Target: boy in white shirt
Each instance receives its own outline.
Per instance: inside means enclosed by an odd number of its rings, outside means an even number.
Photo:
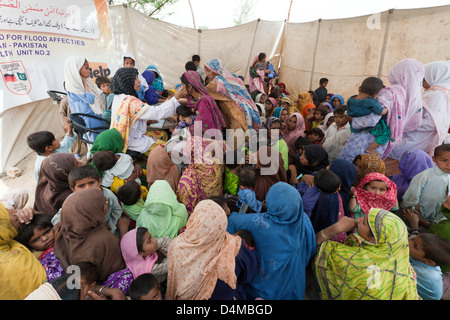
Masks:
[[[336,108],[333,112],[335,118],[335,122],[330,125],[325,132],[325,140],[322,145],[322,146],[327,152],[329,156],[329,161],[330,163],[337,158],[340,152],[349,138],[351,134],[350,126],[343,106],[341,106]]]

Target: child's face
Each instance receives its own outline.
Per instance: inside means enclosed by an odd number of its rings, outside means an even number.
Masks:
[[[124,61],[124,67],[129,67],[133,68],[135,65],[135,63],[133,59],[129,58],[125,58]]]
[[[76,185],[72,188],[71,188],[73,192],[75,192],[86,189],[95,188],[100,188],[101,180],[96,180],[95,178],[87,177],[89,178],[84,178],[76,181],[75,184]]]
[[[311,142],[315,142],[320,141],[320,138],[318,134],[314,133],[310,133],[308,136],[308,138]]]
[[[80,76],[84,78],[89,78],[90,76],[89,64],[88,61],[85,61],[85,62],[79,71]]]
[[[295,129],[297,122],[297,118],[295,116],[291,116],[293,117],[290,117],[287,124],[288,128],[288,130],[292,130],[291,131]]]
[[[334,121],[338,127],[341,127],[345,125],[348,121],[347,117],[344,115],[340,115],[338,114],[334,116]]]
[[[283,101],[281,101],[280,106],[285,108],[289,108],[289,104],[287,102]]]
[[[269,101],[271,100],[266,100],[265,103],[265,107],[266,111],[271,111],[273,108],[273,106],[271,102]]]
[[[151,236],[149,232],[147,231],[144,236],[142,250],[142,251],[138,253],[145,259],[145,257],[152,254],[157,251],[157,246],[156,239],[152,237]]]
[[[162,300],[162,295],[160,290],[157,286],[157,288],[152,288],[146,295],[142,296],[141,296],[139,300]]]
[[[263,94],[260,98],[260,103],[263,104],[266,102],[266,95]]]
[[[334,108],[335,108],[341,105],[341,103],[340,99],[336,97],[336,98],[333,99],[332,104]]]
[[[432,158],[434,162],[435,162],[439,169],[446,173],[450,173],[450,152],[448,151],[443,151],[445,152],[440,152],[440,154],[436,157],[433,156]]]
[[[325,99],[325,102],[329,102],[331,97],[327,95]]]
[[[305,166],[309,166],[309,162],[306,157],[305,153],[303,150],[301,157],[300,156],[299,160],[301,164],[301,165]]]
[[[282,113],[281,111],[280,117],[279,117],[282,122],[283,123],[284,123],[288,116],[288,111],[285,109],[283,109]]]
[[[179,115],[178,117],[179,121],[183,121],[189,125],[192,124],[192,118],[190,117],[186,117]]]
[[[382,181],[378,181],[374,180],[365,185],[364,189],[369,192],[375,194],[382,195],[386,193],[387,191],[387,187],[386,183]]]
[[[140,90],[141,81],[139,80],[137,76],[136,77],[134,87],[135,90],[138,91]]]
[[[100,85],[100,90],[104,92],[106,94],[111,94],[112,92],[110,88],[110,85],[108,83],[104,83]]]
[[[85,300],[89,297],[90,298],[87,293],[89,292],[87,291],[93,291],[95,288],[96,282],[90,284],[84,279],[80,279],[80,298],[81,300]]]
[[[329,81],[326,81],[324,82],[320,85],[324,88],[327,86],[328,82]]]
[[[314,114],[314,118],[316,121],[320,121],[324,119],[324,117],[321,112],[316,110]]]
[[[411,257],[417,260],[430,265],[435,265],[435,263],[430,260],[426,258],[426,253],[423,247],[422,240],[421,236],[419,235],[409,240],[409,252]]]
[[[49,151],[53,152],[60,148],[61,147],[60,142],[58,139],[54,139],[51,145],[46,147],[46,150]]]
[[[34,229],[34,231],[33,235],[29,241],[28,242],[28,243],[32,249],[39,251],[44,251],[53,246],[54,244],[54,235],[52,231],[52,228],[47,228],[43,229]]]
[[[335,121],[335,117],[334,116],[330,116],[328,119],[327,123],[326,124],[328,128],[332,123],[336,122]]]

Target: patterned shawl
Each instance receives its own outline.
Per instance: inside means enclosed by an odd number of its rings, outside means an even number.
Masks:
[[[43,160],[39,174],[39,178],[36,187],[34,207],[34,210],[47,213],[52,215],[55,215],[62,206],[67,197],[72,193],[68,180],[68,176],[71,170],[79,165],[73,153],[56,153],[47,157]]]
[[[255,63],[259,60],[259,55],[257,55],[253,60],[249,69],[249,84],[250,92],[256,92],[265,93],[264,88],[263,82],[264,80],[265,74],[264,70],[258,70],[254,68]]]
[[[210,298],[215,288],[218,279],[222,280],[232,288],[236,289],[235,259],[241,247],[241,238],[230,234],[226,231],[227,227],[227,217],[221,206],[211,200],[205,200],[198,203],[189,219],[184,232],[171,241],[168,252],[168,259],[169,263],[168,272],[167,292],[166,299],[171,300],[206,300]]]
[[[395,206],[397,199],[397,185],[384,175],[376,172],[372,172],[364,176],[360,181],[354,191],[354,195],[356,196],[358,204],[360,205],[362,211],[366,214],[373,208],[377,208],[381,209],[388,210]],[[374,180],[380,180],[387,184],[387,192],[384,194],[375,194],[363,189],[365,185],[369,183]]]
[[[301,113],[305,105],[314,103],[313,102],[313,100],[309,92],[305,92],[298,94],[298,112],[300,112]]]
[[[232,75],[225,67],[222,61],[217,58],[215,58],[208,61],[205,66],[215,73],[216,75],[213,81],[217,83],[217,91],[221,93],[229,98],[242,107],[246,115],[247,124],[249,129],[255,127],[255,129],[259,129],[261,125],[261,121],[257,106],[247,91],[242,80]]]
[[[368,214],[368,221],[377,243],[371,243],[356,235],[349,236],[344,244],[329,240],[322,243],[314,263],[314,271],[320,287],[323,300],[419,300],[414,270],[409,263],[409,256],[408,235],[406,226],[402,220],[394,214],[388,211],[380,209],[372,209]]]
[[[0,201],[0,293],[0,300],[23,300],[29,294],[47,281],[47,276],[45,270],[36,257],[23,245],[13,239],[18,233],[11,223],[9,212]]]
[[[360,182],[358,181],[367,174],[373,172],[379,172],[377,173],[385,174],[385,164],[383,160],[381,158],[374,154],[361,154],[361,158],[360,171],[357,176],[356,182]]]

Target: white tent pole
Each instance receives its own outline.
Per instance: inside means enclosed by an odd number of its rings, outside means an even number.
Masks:
[[[394,10],[392,9],[390,9],[388,13],[387,22],[386,21],[385,33],[382,48],[380,59],[379,67],[378,72],[378,77],[381,77],[383,69],[384,61],[389,34],[391,22],[391,18],[393,14]]]
[[[196,27],[194,15],[193,9],[191,3],[191,1],[189,0],[188,1],[190,8],[192,16],[193,24],[195,30],[196,28]]]
[[[321,24],[322,19],[319,19],[318,22],[318,26],[317,31],[315,44],[313,56],[312,68],[311,73],[309,90],[313,90],[312,88],[312,84],[315,68],[315,63],[317,50]]]

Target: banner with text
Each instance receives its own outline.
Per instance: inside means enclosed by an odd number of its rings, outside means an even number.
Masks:
[[[0,113],[10,108],[35,101],[48,98],[47,90],[64,91],[64,64],[67,57],[71,55],[85,56],[89,63],[93,80],[99,76],[111,76],[115,71],[116,67],[112,32],[106,0],[33,0],[0,0]]]

